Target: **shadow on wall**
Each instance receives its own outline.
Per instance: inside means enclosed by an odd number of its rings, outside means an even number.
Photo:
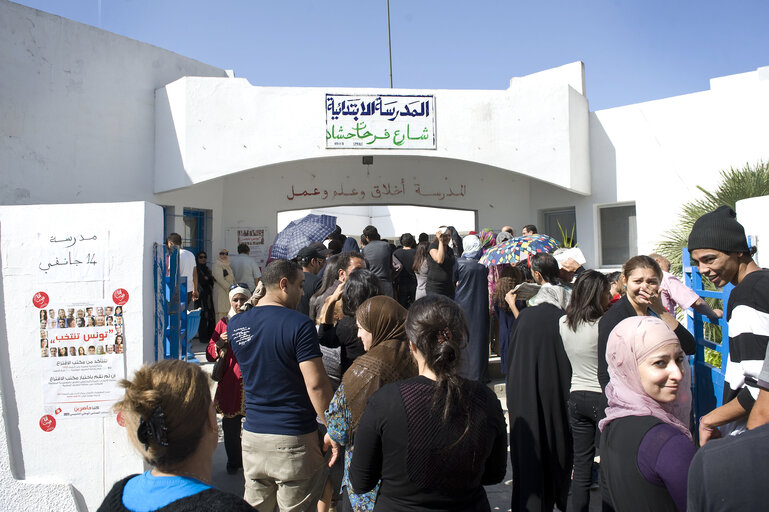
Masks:
[[[0,396],[2,400],[2,419],[4,419],[11,477],[24,480],[25,476],[23,457],[23,452],[21,448],[21,438],[19,428],[19,417],[15,386],[11,374],[9,343],[6,320],[4,294],[4,286],[2,272],[0,272]],[[0,269],[4,268],[1,251],[0,253]],[[2,239],[2,232],[0,227],[0,242]]]
[[[3,276],[0,271],[0,510],[30,510],[32,502],[60,510],[87,510],[87,506],[83,495],[70,484],[35,484],[24,482],[26,477],[19,425],[19,412],[16,391],[12,377],[8,336]],[[0,252],[0,269],[4,268],[1,250]],[[2,245],[2,226],[0,226],[0,248]],[[3,454],[3,443],[5,450]]]
[[[596,267],[601,266],[604,259],[602,246],[600,210],[596,209],[595,205],[616,203],[618,197],[617,184],[617,164],[616,149],[595,112],[590,114],[591,181],[592,195],[577,208],[577,222],[580,227],[579,237],[583,242],[592,241],[591,247],[587,250],[583,243],[585,255]],[[595,254],[590,254],[595,249]]]
[[[617,170],[616,151],[611,140],[596,113],[591,113],[590,121],[591,175],[591,188],[594,202],[601,203],[617,201]]]

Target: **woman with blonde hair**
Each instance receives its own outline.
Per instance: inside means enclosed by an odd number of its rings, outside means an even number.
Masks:
[[[122,380],[120,384],[125,388],[125,397],[115,405],[115,410],[122,413],[129,438],[152,468],[141,475],[131,475],[115,483],[98,510],[103,512],[120,511],[182,510],[251,511],[255,510],[239,497],[218,490],[211,486],[212,457],[218,442],[218,431],[215,413],[209,390],[209,378],[198,366],[178,360],[164,360],[138,369],[132,380]]]

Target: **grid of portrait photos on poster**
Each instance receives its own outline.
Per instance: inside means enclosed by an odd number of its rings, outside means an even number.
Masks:
[[[41,357],[57,357],[82,358],[97,355],[124,354],[123,306],[94,304],[62,307],[50,307],[39,310]]]

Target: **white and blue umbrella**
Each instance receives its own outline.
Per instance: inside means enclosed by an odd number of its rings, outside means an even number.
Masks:
[[[270,259],[284,259],[289,260],[295,258],[300,250],[313,242],[322,242],[327,236],[333,232],[336,227],[336,216],[309,214],[300,219],[292,221],[277,235],[273,243],[270,255]]]

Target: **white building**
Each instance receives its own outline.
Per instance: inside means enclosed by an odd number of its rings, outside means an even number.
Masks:
[[[0,205],[150,202],[165,207],[165,231],[183,232],[190,245],[210,250],[225,246],[234,250],[236,229],[262,228],[267,245],[275,235],[279,211],[365,205],[386,235],[399,234],[403,220],[387,219],[385,207],[399,204],[472,211],[477,229],[534,223],[544,232],[558,236],[557,221],[569,229],[576,224],[576,238],[592,268],[620,265],[629,255],[650,252],[666,230],[673,226],[681,204],[699,195],[696,186],[712,187],[719,181],[718,170],[769,159],[769,67],[713,79],[707,91],[594,112],[590,111],[581,61],[512,80],[506,90],[431,90],[259,87],[226,71],[156,47],[26,7],[0,0]],[[30,480],[45,481],[46,471],[34,464],[20,473]],[[100,490],[88,488],[81,501],[94,509]],[[113,231],[125,220],[116,207]],[[346,233],[358,234],[339,220]]]
[[[712,80],[708,91],[590,113],[582,62],[512,79],[507,90],[428,90],[259,87],[222,70],[146,44],[2,0],[0,65],[5,72],[0,76],[2,204],[86,203],[144,200],[167,207],[167,228],[182,232],[184,212],[189,213],[187,237],[200,218],[206,221],[197,236],[214,246],[233,246],[227,231],[240,227],[266,227],[267,244],[275,234],[278,211],[346,206],[417,205],[465,210],[477,213],[477,228],[536,223],[542,231],[558,236],[556,220],[569,225],[576,218],[576,237],[591,267],[619,264],[629,253],[648,252],[674,222],[681,203],[698,195],[697,186],[713,187],[721,170],[769,157],[769,67]],[[327,94],[374,99],[383,95],[431,96],[430,145],[425,148],[327,148]],[[374,156],[372,165],[362,165],[362,156]],[[380,193],[389,184],[390,194]]]

